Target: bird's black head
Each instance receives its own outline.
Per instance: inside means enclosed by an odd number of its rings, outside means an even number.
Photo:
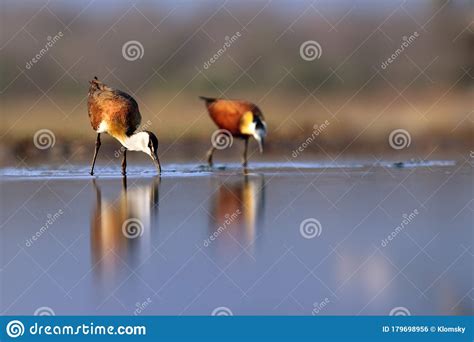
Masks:
[[[153,132],[148,131],[144,131],[148,134],[149,139],[148,142],[148,147],[150,151],[150,155],[156,166],[159,172],[161,173],[161,167],[158,156],[158,140],[156,136]]]
[[[149,147],[151,151],[157,151],[158,147],[158,140],[156,136],[153,132],[148,131],[144,131],[148,134],[149,138],[148,147]]]

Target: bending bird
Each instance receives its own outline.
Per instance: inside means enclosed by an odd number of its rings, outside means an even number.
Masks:
[[[158,155],[158,139],[151,131],[137,131],[141,121],[141,116],[137,103],[132,96],[122,91],[109,87],[95,77],[90,82],[88,96],[88,113],[90,121],[92,127],[97,133],[94,156],[92,162],[90,174],[93,175],[95,163],[101,143],[100,137],[101,133],[107,133],[119,141],[124,146],[122,165],[122,174],[126,176],[126,154],[127,150],[134,151],[141,151],[149,155],[155,164],[159,173],[161,173],[161,167]]]

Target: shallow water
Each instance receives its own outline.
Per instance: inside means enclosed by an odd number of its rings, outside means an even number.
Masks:
[[[1,282],[0,313],[5,314],[31,314],[39,307],[49,307],[58,315],[104,315],[163,314],[206,315],[223,306],[237,315],[261,314],[274,315],[385,315],[399,306],[415,315],[442,314],[446,315],[473,314],[473,293],[472,169],[468,163],[447,161],[395,164],[390,162],[333,164],[300,163],[296,164],[254,164],[246,175],[236,164],[211,170],[198,165],[185,164],[165,165],[161,180],[151,168],[130,168],[126,182],[119,176],[119,169],[97,167],[97,177],[87,176],[87,165],[53,170],[47,168],[1,170],[2,209],[1,214]]]
[[[359,161],[357,162],[327,162],[323,163],[307,162],[272,162],[253,164],[251,170],[253,172],[259,172],[267,174],[276,173],[281,174],[286,172],[291,174],[292,173],[304,171],[318,171],[330,169],[358,169],[379,167],[388,168],[405,168],[424,167],[447,166],[453,166],[457,163],[452,160],[429,160],[427,161],[415,161],[397,162],[381,161],[376,163]],[[26,178],[30,179],[35,178],[89,178],[89,174],[90,166],[80,165],[67,165],[56,168],[51,168],[51,166],[36,166],[33,168],[21,168],[9,167],[0,169],[0,176],[8,178]],[[240,164],[229,163],[224,165],[217,165],[211,169],[205,165],[189,164],[167,164],[163,171],[163,175],[174,176],[203,176],[222,171],[228,172],[241,173],[242,171]],[[147,166],[129,166],[127,169],[128,176],[156,176],[156,170]],[[106,177],[117,177],[121,173],[116,167],[100,166],[95,176]]]

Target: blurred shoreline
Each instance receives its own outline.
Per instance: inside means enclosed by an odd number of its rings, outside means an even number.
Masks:
[[[408,97],[395,99],[387,93],[359,94],[357,99],[351,99],[351,94],[329,94],[307,99],[304,93],[294,94],[275,93],[268,96],[259,106],[264,112],[269,129],[264,156],[269,156],[273,160],[292,160],[296,154],[299,159],[298,148],[305,144],[303,158],[344,156],[399,155],[404,154],[410,157],[423,158],[434,153],[444,156],[466,155],[472,148],[474,140],[474,126],[468,111],[471,101],[471,89],[443,94],[434,92],[412,93]],[[35,115],[15,126],[15,117],[2,119],[7,123],[0,131],[3,137],[0,144],[0,160],[2,165],[14,165],[20,160],[51,162],[65,160],[80,162],[87,161],[93,153],[95,134],[88,121],[86,102],[76,98],[70,105],[76,108],[67,117],[45,104],[35,106]],[[156,132],[160,143],[159,149],[166,159],[177,161],[196,161],[197,156],[202,159],[211,143],[210,136],[216,128],[195,93],[186,92],[170,103],[171,94],[160,94],[159,98],[149,94],[141,97],[142,126],[147,129]],[[410,144],[401,150],[394,149],[389,143],[390,133],[400,128],[409,133]],[[120,150],[120,144],[112,138],[103,134],[101,154],[113,159]],[[45,129],[53,134],[54,145],[45,149],[35,147],[35,134]],[[232,148],[218,154],[225,158],[240,158],[242,142],[236,139]],[[27,101],[20,101],[10,108],[30,106]]]

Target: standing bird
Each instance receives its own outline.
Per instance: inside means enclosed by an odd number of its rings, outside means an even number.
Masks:
[[[243,156],[243,166],[246,167],[248,162],[247,157],[248,146],[249,138],[253,136],[257,140],[261,154],[263,151],[264,140],[266,135],[266,124],[262,113],[256,105],[250,102],[239,100],[231,100],[211,98],[200,96],[200,99],[204,100],[209,113],[213,121],[220,129],[224,129],[228,131],[235,137],[244,139],[245,145]],[[207,157],[209,166],[213,166],[213,157],[216,147],[213,145],[207,153]]]
[[[127,150],[136,151],[141,151],[149,155],[155,163],[159,173],[161,173],[161,167],[158,156],[158,141],[156,136],[152,132],[146,131],[136,132],[141,122],[141,115],[136,101],[127,93],[109,87],[95,77],[90,82],[88,97],[88,114],[92,128],[97,132],[95,151],[92,162],[90,174],[93,175],[96,158],[101,145],[100,134],[107,133],[119,141],[124,146],[122,165],[122,174],[126,175],[126,154]]]

